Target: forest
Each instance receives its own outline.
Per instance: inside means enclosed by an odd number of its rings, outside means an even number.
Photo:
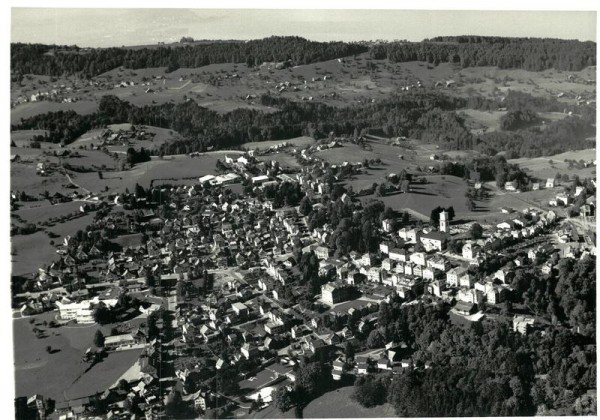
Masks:
[[[180,67],[196,68],[211,64],[224,63],[246,63],[250,68],[265,62],[289,62],[294,65],[314,63],[353,55],[369,51],[374,59],[388,59],[393,62],[424,61],[435,65],[447,62],[459,64],[463,67],[490,66],[538,71],[554,68],[559,70],[574,71],[596,64],[596,43],[571,40],[466,36],[460,37],[441,37],[419,42],[381,42],[369,43],[317,42],[298,37],[273,36],[268,38],[248,41],[217,41],[138,48],[112,48],[82,49],[74,46],[11,43],[11,71],[16,74],[32,74],[56,76],[77,74],[81,77],[89,78],[118,67],[133,69],[156,67],[167,67],[167,71],[172,71]]]
[[[474,323],[469,326],[455,325],[450,319],[447,305],[428,306],[424,304],[401,306],[401,301],[397,298],[389,304],[380,304],[378,333],[383,334],[385,341],[400,340],[411,346],[416,369],[391,377],[384,374],[365,378],[356,383],[360,403],[373,405],[385,402],[385,394],[399,417],[474,416],[525,416],[541,414],[543,410],[556,410],[562,414],[587,414],[574,411],[575,401],[589,389],[596,389],[596,375],[595,336],[578,334],[567,328],[558,326],[524,335],[512,331],[511,325],[501,321]],[[424,369],[426,363],[430,368]]]
[[[553,68],[558,70],[571,71],[577,71],[596,64],[596,44],[592,42],[582,42],[574,40],[545,39],[537,38],[510,38],[496,37],[465,36],[461,37],[440,37],[416,43],[404,42],[397,42],[379,43],[372,46],[370,51],[371,56],[376,59],[388,59],[393,62],[424,61],[437,65],[441,63],[455,63],[464,68],[469,67],[494,66],[504,69],[522,69],[530,71],[541,71]]]
[[[266,62],[288,62],[294,65],[302,65],[344,57],[366,52],[368,48],[365,44],[337,42],[317,42],[298,37],[289,37],[273,36],[265,39],[247,41],[215,41],[189,45],[163,46],[140,48],[130,48],[82,49],[75,46],[65,46],[11,43],[11,72],[19,74],[31,74],[55,76],[78,74],[82,77],[90,78],[118,67],[133,69],[159,67],[167,67],[170,72],[180,67],[197,68],[211,64],[228,63],[246,63],[250,68]]]

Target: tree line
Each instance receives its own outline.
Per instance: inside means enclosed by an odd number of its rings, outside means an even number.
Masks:
[[[440,37],[420,42],[397,42],[379,43],[372,46],[370,52],[371,56],[376,59],[388,59],[393,62],[424,61],[436,65],[443,63],[454,63],[464,68],[469,67],[494,66],[503,69],[522,69],[530,71],[541,71],[554,68],[558,70],[577,71],[596,64],[596,44],[592,42],[582,42],[575,40],[565,40],[542,38],[517,38],[466,36],[464,37]]]
[[[552,68],[569,71],[576,71],[596,64],[596,43],[572,40],[488,37],[440,37],[420,42],[353,43],[337,42],[317,42],[298,37],[273,36],[265,39],[246,41],[214,41],[181,45],[138,48],[110,48],[82,49],[76,46],[65,46],[15,43],[11,44],[11,71],[17,74],[34,74],[56,76],[77,74],[89,78],[118,67],[133,69],[157,67],[166,67],[170,72],[180,67],[197,68],[211,64],[226,63],[246,63],[250,68],[265,62],[290,62],[297,65],[314,63],[369,52],[374,59],[388,59],[393,62],[426,61],[435,65],[446,62],[458,64],[463,67],[492,66],[539,71]]]
[[[310,41],[300,37],[291,37],[273,36],[268,38],[248,41],[217,41],[205,42],[189,45],[165,46],[138,48],[110,48],[82,49],[76,46],[65,46],[15,43],[11,44],[11,71],[18,74],[32,74],[56,76],[77,74],[87,78],[95,76],[118,67],[133,69],[159,67],[166,67],[172,71],[180,67],[197,68],[211,64],[230,63],[245,63],[251,67],[267,62],[288,62],[298,65],[314,63],[366,52],[369,48],[364,44],[339,42],[322,42]]]

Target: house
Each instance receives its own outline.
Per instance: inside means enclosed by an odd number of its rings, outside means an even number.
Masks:
[[[129,349],[134,348],[135,345],[138,344],[136,340],[132,334],[120,334],[122,335],[117,335],[106,337],[104,343],[104,348],[108,351],[116,351]]]
[[[319,246],[315,248],[314,252],[318,259],[322,260],[327,259],[331,256],[331,249],[325,246]]]
[[[393,219],[386,219],[382,221],[382,228],[384,232],[388,233],[392,232],[394,228],[395,222]]]
[[[420,236],[420,240],[423,245],[428,252],[433,251],[441,251],[445,249],[446,243],[446,235],[440,232],[434,231]]]
[[[505,183],[504,187],[506,191],[514,192],[517,190],[517,186],[515,182],[511,181]]]
[[[477,306],[476,304],[459,301],[453,308],[452,310],[457,313],[457,314],[466,316],[474,314],[476,312]]]
[[[240,302],[237,302],[232,304],[232,310],[235,312],[238,317],[247,317],[249,312],[249,310],[247,306]]]
[[[467,269],[463,267],[460,266],[458,267],[453,268],[446,273],[446,284],[451,287],[457,287],[459,284],[459,279],[465,275],[466,273],[467,275]]]
[[[351,299],[355,292],[355,288],[351,285],[340,283],[327,283],[321,287],[321,294],[323,302],[331,305]]]
[[[332,376],[334,380],[340,380],[342,377],[346,369],[345,367],[345,363],[339,358],[332,362]]]
[[[518,315],[513,318],[513,331],[518,332],[521,334],[527,334],[528,330],[535,325],[535,319],[533,318],[521,315]]]
[[[390,260],[400,262],[406,262],[407,260],[407,252],[403,249],[395,248],[391,248],[393,249],[389,249],[389,253],[388,255]]]
[[[548,178],[546,181],[545,187],[548,188],[554,188],[555,184],[555,179],[553,178]]]
[[[505,301],[509,292],[505,287],[501,287],[493,286],[487,291],[486,296],[488,303],[493,304],[499,304]]]
[[[481,248],[477,245],[470,242],[468,242],[463,245],[462,250],[462,257],[470,260],[474,259],[478,255]]]
[[[433,281],[427,285],[427,292],[435,296],[440,297],[442,296],[442,291],[444,291],[446,287],[446,285],[445,281],[441,280],[435,280]]]

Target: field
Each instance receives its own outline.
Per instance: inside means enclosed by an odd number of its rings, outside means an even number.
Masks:
[[[29,235],[19,235],[11,238],[12,258],[12,275],[23,275],[36,272],[39,267],[54,261],[57,257],[54,247],[49,244],[50,239],[45,232],[40,231]]]
[[[553,177],[558,173],[567,174],[571,177],[576,175],[582,178],[595,178],[595,166],[593,165],[586,168],[579,169],[575,167],[569,169],[568,164],[563,161],[566,159],[578,161],[582,159],[587,162],[596,160],[596,149],[585,149],[587,150],[572,151],[548,157],[528,158],[513,159],[508,162],[517,164],[531,175],[544,180],[548,178]]]
[[[51,196],[56,192],[65,193],[65,185],[69,184],[68,180],[64,175],[55,172],[49,176],[41,177],[36,174],[35,165],[19,163],[11,163],[11,190],[25,191],[29,195],[35,196],[43,193],[47,190]]]
[[[399,193],[377,198],[393,209],[398,210],[410,209],[423,217],[428,220],[431,210],[438,206],[445,207],[453,206],[455,210],[457,217],[463,217],[468,211],[464,194],[467,190],[467,186],[464,180],[453,176],[426,176],[428,183],[423,185],[415,184],[411,184],[411,193]],[[360,198],[364,201],[374,196],[365,196]]]
[[[47,221],[52,218],[56,218],[74,213],[80,213],[79,207],[84,203],[74,201],[53,205],[46,201],[39,201],[35,202],[26,202],[24,206],[18,210],[13,212],[15,214],[22,218],[27,222],[34,223],[38,223]]]
[[[86,100],[73,103],[62,103],[46,101],[30,102],[21,104],[12,109],[10,114],[11,118],[11,124],[18,124],[21,119],[25,119],[39,114],[43,114],[48,112],[52,112],[73,110],[82,115],[90,114],[96,111],[98,105],[95,100]]]
[[[350,398],[354,388],[354,386],[345,387],[329,392],[314,400],[303,410],[303,418],[375,418],[396,417],[393,407],[388,403],[371,408],[365,408]]]
[[[33,325],[29,323],[31,318],[22,318],[13,320],[13,330],[16,395],[32,395],[38,393],[58,401],[86,396],[109,387],[136,361],[142,350],[134,350],[110,354],[106,359],[87,372],[84,371],[90,366],[81,361],[84,351],[92,345],[95,332],[100,328],[107,336],[111,326],[99,327],[98,325],[80,326],[71,325],[54,329],[41,326],[41,322],[55,319],[56,311],[35,316],[37,327],[46,330],[47,338],[38,339],[32,331]],[[51,353],[46,352],[46,345],[55,350]]]
[[[151,161],[139,164],[127,171],[104,172],[103,180],[99,178],[97,172],[72,174],[72,179],[80,186],[96,193],[103,191],[107,186],[110,192],[124,192],[126,188],[133,192],[136,183],[148,189],[152,180],[166,180],[160,183],[167,183],[171,179],[177,180],[189,178],[191,183],[201,176],[216,173],[216,159],[224,159],[225,154],[217,153],[211,154],[207,153],[197,157],[189,157],[184,155],[168,156],[163,159],[152,159]],[[227,154],[234,155],[241,152],[233,151]]]

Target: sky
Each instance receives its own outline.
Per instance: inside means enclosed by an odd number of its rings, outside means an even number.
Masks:
[[[499,11],[385,10],[261,9],[136,9],[12,8],[11,19],[11,41],[36,43],[77,45],[81,47],[104,47],[178,41],[183,36],[190,36],[196,39],[255,39],[275,35],[296,35],[318,41],[340,40],[345,41],[406,39],[410,41],[418,41],[440,35],[486,35],[524,37],[547,37],[596,41],[596,11]]]

